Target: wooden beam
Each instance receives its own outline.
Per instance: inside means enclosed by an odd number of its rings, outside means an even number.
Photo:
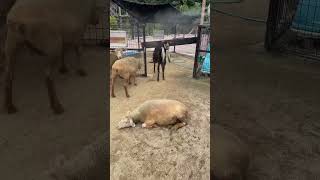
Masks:
[[[170,42],[168,43],[172,46],[173,45],[180,45],[189,44],[193,44],[197,42],[197,37],[193,37],[191,38],[180,38],[169,40],[153,41],[142,43],[141,42],[142,46],[142,47],[151,48],[155,48],[158,44],[159,43],[164,42],[162,41]]]

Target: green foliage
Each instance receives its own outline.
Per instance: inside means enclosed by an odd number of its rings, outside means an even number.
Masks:
[[[118,25],[116,17],[112,16],[110,16],[110,27],[112,28],[116,28]]]

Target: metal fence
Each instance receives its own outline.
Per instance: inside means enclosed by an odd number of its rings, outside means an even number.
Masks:
[[[146,71],[146,63],[143,59],[143,50],[141,44],[144,41],[143,36],[143,25],[130,16],[118,17],[114,17],[117,23],[115,24],[110,23],[110,32],[115,31],[124,32],[126,35],[125,41],[125,45],[120,47],[122,47],[125,49],[125,56],[129,55],[137,58],[141,59],[143,63],[142,68],[138,71],[138,75],[140,75],[144,76],[147,74]],[[112,50],[119,47],[115,46],[110,40],[110,49]],[[115,37],[110,37],[110,39],[111,39]]]
[[[209,63],[209,64],[206,64],[206,66],[211,67],[210,66],[210,62],[206,62],[205,60],[206,56],[208,58],[210,58],[210,25],[199,25],[198,28],[197,36],[198,38],[196,46],[195,58],[194,63],[193,72],[193,76],[194,78],[198,78],[201,74],[210,74],[210,68],[209,70],[204,68],[204,63]]]
[[[270,0],[269,13],[267,22],[267,26],[265,42],[265,48],[268,50],[279,50],[277,51],[292,53],[310,59],[320,60],[320,2],[317,0]]]
[[[110,30],[113,31],[125,31],[127,35],[126,35],[127,37],[126,38],[127,44],[125,48],[129,50],[142,50],[141,45],[142,40],[143,42],[143,26],[138,23],[134,20],[132,19],[128,19],[126,23],[119,23],[118,25],[114,26],[110,26]],[[114,48],[116,47],[112,47],[110,48]]]
[[[83,41],[85,45],[100,45],[107,46],[108,44],[108,32],[109,34],[108,20],[109,16],[108,15],[107,9],[106,9],[103,14],[98,24],[96,25],[90,25],[87,27],[87,31],[85,33],[83,37]]]

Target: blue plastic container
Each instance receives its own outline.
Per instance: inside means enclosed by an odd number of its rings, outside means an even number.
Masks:
[[[202,66],[201,71],[203,73],[210,74],[210,52],[208,53],[206,53],[205,59]],[[208,51],[210,51],[210,45],[209,43],[207,50]]]
[[[127,56],[134,56],[139,53],[137,52],[139,51],[129,50],[128,50],[122,53],[124,54],[122,55]]]
[[[291,28],[294,30],[301,31],[305,31],[306,33],[310,32],[311,33],[320,33],[320,1],[318,0],[300,0],[297,9],[295,16],[293,20]]]

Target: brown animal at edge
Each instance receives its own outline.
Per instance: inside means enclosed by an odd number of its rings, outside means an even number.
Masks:
[[[46,76],[45,80],[51,107],[56,115],[64,112],[64,109],[59,100],[56,91],[54,80],[54,69],[59,62],[63,59],[63,52],[66,46],[73,47],[76,51],[78,56],[80,56],[80,43],[84,32],[88,24],[97,24],[103,7],[98,6],[98,0],[70,0],[66,1],[62,0],[25,0],[21,1],[17,1],[11,9],[7,17],[7,27],[8,25],[7,37],[5,45],[5,86],[4,103],[6,111],[10,114],[18,111],[12,100],[13,96],[12,92],[13,90],[13,72],[17,51],[22,48],[23,44],[27,46],[35,52],[47,58],[47,66],[45,72]],[[80,71],[78,71],[80,75],[86,74],[79,68]],[[80,68],[80,57],[78,57],[78,63]]]
[[[239,138],[219,125],[213,124],[213,147],[212,152],[213,158],[212,171],[213,169],[212,177],[214,177],[214,180],[246,180],[248,167],[250,162],[250,156],[248,146]]]
[[[125,79],[124,89],[127,97],[129,98],[130,96],[127,89],[128,85],[131,84],[130,79],[132,78],[135,86],[137,85],[136,80],[136,74],[139,69],[141,69],[141,63],[139,59],[132,57],[126,57],[119,60],[118,60],[113,64],[111,72],[111,97],[116,97],[114,91],[114,84],[117,77],[121,77]]]

